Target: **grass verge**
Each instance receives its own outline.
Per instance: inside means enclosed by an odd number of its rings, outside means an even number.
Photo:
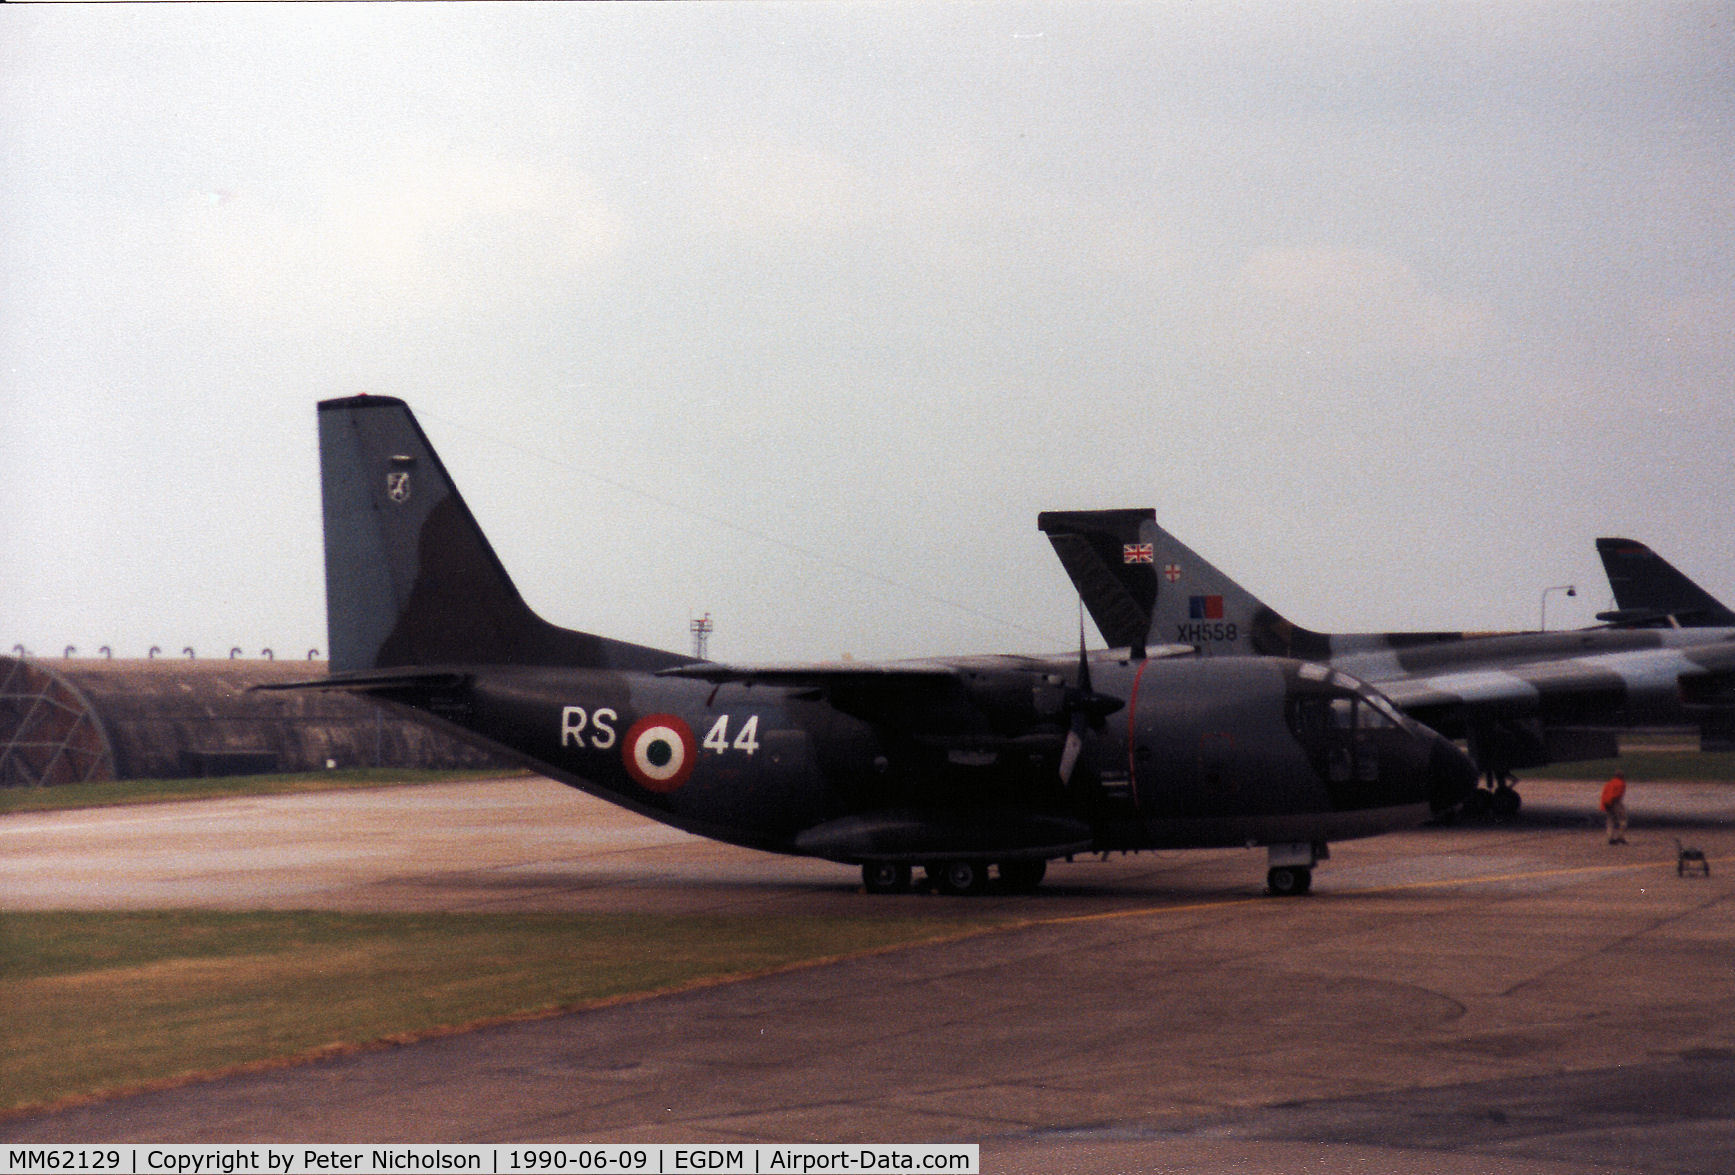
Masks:
[[[0,1051],[0,1115],[70,1103],[132,1089],[169,1086],[212,1073],[439,1034],[452,1028],[521,1018],[958,935],[991,926],[1006,918],[923,920],[875,918],[661,916],[640,914],[348,914],[321,912],[148,911],[0,913],[0,998],[6,1009]]]
[[[1618,770],[1624,773],[1630,782],[1695,782],[1724,783],[1735,782],[1735,752],[1703,752],[1687,750],[1636,749],[1623,749],[1620,758],[1560,764],[1518,771],[1521,780],[1603,780]]]
[[[32,788],[0,788],[0,813],[54,810],[203,799],[245,795],[272,795],[485,779],[525,773],[512,769],[462,771],[365,768],[321,772],[247,775],[202,778],[129,780]]]

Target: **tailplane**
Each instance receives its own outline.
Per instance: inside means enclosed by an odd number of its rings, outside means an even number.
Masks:
[[[564,666],[653,670],[687,662],[690,658],[554,626],[535,614],[523,601],[405,402],[391,397],[360,396],[320,402],[319,417],[330,661],[334,674],[397,667],[478,663]]]

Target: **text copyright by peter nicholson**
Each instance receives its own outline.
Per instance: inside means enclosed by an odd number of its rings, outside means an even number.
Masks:
[[[6,1148],[7,1171],[23,1173],[56,1172],[107,1175],[321,1175],[395,1175],[420,1172],[476,1172],[494,1175],[666,1175],[697,1172],[731,1175],[818,1175],[822,1173],[910,1172],[979,1175],[978,1144],[758,1144],[746,1145],[678,1144],[626,1145],[268,1144],[201,1144],[41,1145]]]

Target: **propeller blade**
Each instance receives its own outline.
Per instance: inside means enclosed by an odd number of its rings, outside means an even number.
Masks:
[[[1063,786],[1069,785],[1071,777],[1083,747],[1083,738],[1074,721],[1076,726],[1067,733],[1059,766],[1059,777]]]
[[[1081,597],[1079,608],[1079,677],[1078,688],[1082,695],[1088,696],[1093,693],[1089,662],[1086,651],[1083,602]]]
[[[1079,665],[1077,686],[1067,693],[1066,706],[1070,716],[1069,727],[1059,765],[1059,777],[1063,785],[1068,785],[1084,748],[1087,735],[1091,729],[1100,729],[1107,715],[1124,707],[1122,699],[1096,693],[1093,686],[1085,636],[1083,606],[1081,599],[1079,621]]]

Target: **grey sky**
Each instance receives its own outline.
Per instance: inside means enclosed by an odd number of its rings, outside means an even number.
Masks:
[[[714,655],[739,660],[1065,648],[1077,615],[1068,584],[1033,522],[1039,509],[1154,505],[1165,524],[1296,621],[1325,629],[1534,626],[1543,587],[1575,581],[1578,600],[1550,599],[1550,624],[1585,623],[1608,599],[1591,541],[1604,532],[1642,538],[1726,600],[1735,599],[1735,5],[676,5],[42,6],[0,12],[0,645],[60,648],[300,654],[325,645],[313,404],[364,390],[409,400],[528,600],[557,623],[681,649],[691,612],[715,613]]]

